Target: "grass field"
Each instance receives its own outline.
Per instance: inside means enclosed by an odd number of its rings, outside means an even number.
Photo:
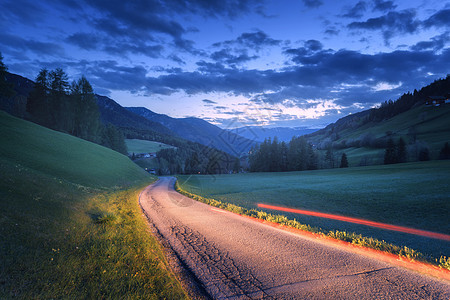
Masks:
[[[162,250],[148,230],[145,219],[141,212],[137,199],[140,190],[156,178],[150,176],[126,157],[111,150],[10,116],[0,111],[0,299],[18,298],[23,299],[96,299],[107,298],[112,299],[133,298],[155,299],[166,298],[170,299],[187,298],[179,283],[168,269]]]
[[[450,209],[450,187],[448,180],[450,173],[450,161],[434,161],[430,162],[350,168],[300,172],[274,173],[254,173],[210,176],[206,175],[178,176],[181,188],[188,192],[251,209],[256,208],[258,203],[263,203],[348,216],[443,233],[450,234],[450,220],[448,216]],[[436,257],[450,255],[450,246],[448,242],[399,233],[358,225],[306,216],[282,213],[303,223],[329,230],[343,230],[359,233],[392,243],[407,246]]]
[[[174,148],[176,147],[172,146],[166,144],[153,141],[144,140],[132,139],[126,139],[126,144],[128,151],[129,154],[136,153],[153,153],[163,149]]]

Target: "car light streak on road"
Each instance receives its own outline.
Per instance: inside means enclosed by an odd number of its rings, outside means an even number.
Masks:
[[[318,217],[336,220],[363,225],[401,232],[422,236],[430,238],[438,239],[446,241],[450,241],[450,235],[428,231],[411,228],[372,221],[350,217],[343,216],[325,213],[303,210],[263,204],[258,204],[258,207],[268,209],[275,210]]]

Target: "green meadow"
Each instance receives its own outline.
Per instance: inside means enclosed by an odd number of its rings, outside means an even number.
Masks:
[[[125,140],[128,151],[129,154],[136,153],[152,153],[157,152],[160,150],[165,149],[176,148],[175,147],[162,143],[153,141],[134,139],[127,139]]]
[[[129,298],[159,299],[163,298],[178,299],[188,298],[169,268],[161,247],[151,234],[138,204],[138,196],[143,187],[155,180],[125,156],[111,150],[13,117],[0,111],[0,298],[43,299],[68,298],[72,299]]]
[[[258,203],[262,203],[347,216],[443,233],[450,234],[450,220],[448,216],[450,209],[450,161],[432,161],[426,162],[312,171],[277,173],[249,173],[243,174],[178,176],[180,187],[187,192],[233,204],[249,209],[256,209]],[[450,247],[449,242],[378,229],[365,226],[301,215],[265,210],[272,213],[285,215],[302,223],[328,230],[343,230],[379,239],[401,246],[406,246],[437,257],[450,255]]]

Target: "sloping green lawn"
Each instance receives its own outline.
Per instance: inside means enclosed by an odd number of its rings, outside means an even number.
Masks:
[[[169,271],[161,247],[149,232],[146,222],[138,204],[139,191],[146,185],[155,180],[126,157],[109,149],[21,120],[0,111],[0,298],[41,299],[98,299],[105,298],[182,299],[187,297],[174,275]]]

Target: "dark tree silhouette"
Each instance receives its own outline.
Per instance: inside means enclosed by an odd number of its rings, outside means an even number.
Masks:
[[[450,159],[450,147],[448,142],[446,142],[444,146],[441,150],[440,152],[439,159]]]
[[[341,159],[340,168],[347,168],[349,166],[347,156],[345,153],[343,153]]]
[[[8,98],[14,96],[15,92],[13,88],[13,85],[7,82],[6,77],[7,70],[8,70],[6,66],[3,62],[3,57],[0,51],[0,96]]]

